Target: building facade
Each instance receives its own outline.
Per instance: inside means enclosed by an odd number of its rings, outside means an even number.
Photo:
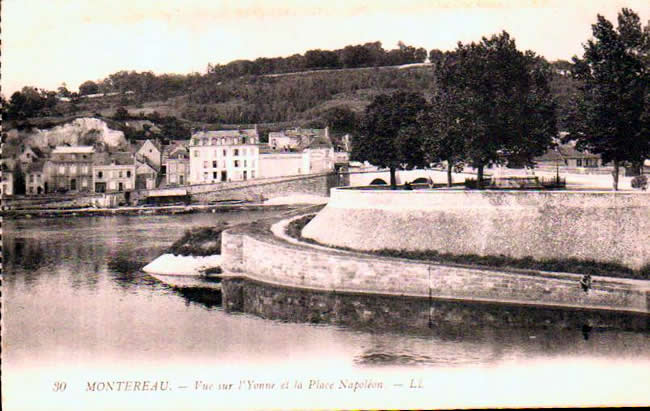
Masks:
[[[25,172],[25,194],[29,196],[34,195],[38,195],[42,194],[46,192],[45,188],[47,184],[46,177],[44,172],[44,168],[45,162],[42,160],[31,163],[28,167]]]
[[[136,177],[136,168],[134,155],[130,153],[112,153],[109,155],[105,155],[100,159],[96,160],[93,169],[93,191],[97,193],[129,191],[135,189]]]
[[[190,162],[188,148],[178,145],[177,146],[170,148],[164,159],[163,168],[165,171],[165,184],[168,186],[182,186],[188,184],[190,173]]]
[[[220,182],[237,181],[259,178],[259,137],[256,129],[238,130],[202,131],[193,134],[190,140],[189,148],[190,154],[190,184],[204,184]]]
[[[1,196],[14,196],[14,189],[13,172],[8,169],[3,168],[1,174],[2,172],[1,179]]]
[[[152,166],[145,162],[136,161],[136,176],[135,185],[136,189],[152,189],[156,188],[156,183],[158,172]]]
[[[90,146],[57,146],[51,153],[50,159],[45,162],[45,192],[92,192],[92,165],[95,152],[94,148]]]

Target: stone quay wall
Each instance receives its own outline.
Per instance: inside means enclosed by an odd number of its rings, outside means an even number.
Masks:
[[[38,197],[40,196],[8,199],[3,199],[3,210],[38,210],[95,207],[107,208],[114,207],[126,203],[125,195],[122,191],[118,193],[86,194],[81,194],[77,196],[50,196]]]
[[[500,328],[505,327],[549,328],[578,330],[587,333],[593,329],[618,329],[644,331],[650,329],[650,317],[642,314],[623,314],[613,311],[599,311],[571,308],[539,307],[532,305],[507,305],[502,303],[416,298],[405,296],[391,296],[380,294],[354,293],[309,290],[263,283],[244,278],[228,278],[222,280],[221,304],[227,312],[243,312],[269,319],[294,322],[324,323],[364,328],[369,326],[375,329],[418,331],[429,329],[444,330],[447,326],[453,334],[464,328],[470,334],[487,326]],[[567,344],[573,344],[577,341],[562,341]]]
[[[212,192],[205,187],[199,186],[195,189],[188,191],[192,195],[192,199],[202,203],[227,200],[246,200],[259,202],[261,198],[266,199],[291,195],[296,194],[310,194],[324,196],[328,196],[331,188],[336,186],[337,176],[331,173],[321,174],[286,178],[268,179],[272,181],[258,180],[250,180],[246,183],[242,182],[235,183],[231,186],[217,187],[211,188]]]
[[[581,275],[517,270],[513,271],[481,269],[462,266],[427,263],[401,259],[367,255],[286,242],[258,229],[251,231],[239,227],[225,231],[222,235],[222,267],[227,274],[266,284],[315,291],[418,298],[471,303],[493,303],[505,305],[588,310],[648,315],[650,283],[646,281],[594,277],[592,289],[585,293],[580,286]]]
[[[503,255],[515,258],[531,257],[540,260],[572,258],[624,265],[637,270],[650,264],[650,193],[638,192],[584,191],[449,190],[444,189],[403,191],[336,188],[332,190],[329,203],[303,230],[303,235],[320,243],[362,250],[394,249],[411,250],[435,250],[446,254]]]

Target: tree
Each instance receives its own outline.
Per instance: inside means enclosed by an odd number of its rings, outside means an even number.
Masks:
[[[70,97],[71,92],[69,91],[65,82],[64,82],[58,87],[57,91],[57,95],[60,97],[66,97],[66,98]]]
[[[395,176],[397,168],[411,168],[422,165],[421,144],[419,146],[414,140],[412,134],[400,130],[410,125],[416,121],[418,113],[426,107],[426,101],[419,93],[397,92],[391,95],[382,94],[376,97],[370,105],[366,108],[361,126],[361,131],[359,136],[353,140],[351,156],[352,160],[367,161],[376,166],[389,168],[391,189],[396,189],[396,180]]]
[[[578,149],[600,154],[604,163],[613,162],[613,189],[618,190],[619,168],[624,162],[640,164],[650,153],[650,135],[648,131],[648,96],[650,37],[650,29],[647,25],[643,31],[638,15],[631,10],[624,8],[618,15],[618,25],[616,29],[604,16],[598,15],[596,24],[592,25],[593,37],[583,45],[584,53],[582,59],[574,55],[572,72],[574,77],[581,82],[577,96],[574,102],[574,110],[567,139],[574,140]]]
[[[84,95],[95,94],[99,92],[99,88],[97,84],[94,82],[90,80],[88,80],[80,85],[79,88],[79,94],[83,96]]]
[[[531,163],[534,156],[542,154],[552,142],[552,138],[556,135],[555,106],[548,87],[549,68],[532,51],[522,52],[517,50],[515,42],[506,31],[488,38],[484,37],[481,42],[464,45],[460,42],[455,50],[447,54],[437,66],[436,74],[442,91],[448,95],[458,97],[454,110],[458,113],[457,119],[462,135],[465,161],[477,169],[477,179],[480,187],[482,183],[484,168],[491,164],[503,164],[513,160],[519,163]]]
[[[465,155],[462,124],[460,120],[462,115],[460,103],[462,99],[460,95],[450,93],[440,90],[433,95],[431,103],[426,111],[422,112],[417,121],[418,133],[423,136],[425,159],[428,163],[447,162],[447,186],[452,187],[452,170],[458,170],[462,169]]]

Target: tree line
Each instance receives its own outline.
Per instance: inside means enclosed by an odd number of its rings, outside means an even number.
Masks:
[[[547,62],[530,51],[520,51],[507,31],[469,44],[459,43],[455,50],[443,54],[437,63],[435,72],[437,85],[428,101],[421,93],[402,91],[377,96],[365,110],[358,139],[353,140],[351,158],[390,169],[391,186],[395,189],[395,171],[446,162],[450,186],[452,170],[468,165],[477,169],[477,183],[481,188],[484,168],[492,164],[524,166],[533,164],[534,159],[556,143],[557,129],[556,103],[549,84],[554,71]],[[613,162],[613,188],[618,189],[618,167],[624,163],[639,167],[650,154],[650,106],[648,98],[650,51],[650,27],[642,27],[638,14],[624,8],[619,14],[617,27],[600,15],[592,27],[593,37],[585,43],[583,58],[576,57],[564,69],[580,82],[571,98],[567,122],[569,131],[562,142],[575,141],[578,148],[600,154],[604,162]]]

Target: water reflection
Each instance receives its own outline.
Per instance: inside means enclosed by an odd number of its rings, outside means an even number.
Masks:
[[[541,326],[534,329],[501,328],[478,325],[455,326],[435,324],[431,329],[402,326],[343,326],[299,324],[268,320],[245,314],[226,314],[221,307],[221,295],[213,290],[181,290],[171,288],[142,272],[141,268],[191,227],[216,224],[227,219],[232,223],[262,218],[265,213],[248,213],[137,217],[107,217],[52,220],[5,221],[4,263],[5,267],[3,296],[7,304],[4,319],[7,330],[2,344],[11,348],[3,359],[20,366],[47,360],[65,365],[70,357],[92,361],[97,358],[117,361],[149,358],[186,364],[195,361],[208,361],[215,366],[224,362],[251,361],[283,363],[289,359],[301,364],[307,359],[326,358],[333,363],[353,364],[358,367],[494,365],[504,361],[526,361],[534,358],[575,357],[618,359],[650,358],[650,334],[592,329],[556,330]]]

